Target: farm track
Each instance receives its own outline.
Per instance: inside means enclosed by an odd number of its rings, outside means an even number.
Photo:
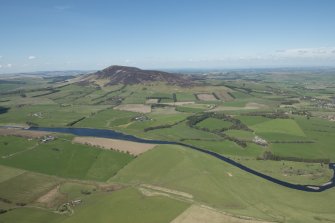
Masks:
[[[3,156],[0,158],[6,159],[22,153],[35,149],[39,144],[38,143],[36,144],[35,145],[24,150],[20,151],[10,154]]]

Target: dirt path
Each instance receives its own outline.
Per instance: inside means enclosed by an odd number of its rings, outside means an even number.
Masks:
[[[166,193],[173,195],[175,195],[189,199],[193,199],[193,195],[185,192],[174,190],[168,188],[160,187],[152,185],[144,184],[139,185],[143,188],[145,188],[153,190],[157,192],[161,192]]]
[[[6,159],[8,158],[22,153],[35,149],[39,144],[38,143],[36,144],[35,145],[24,150],[20,151],[10,154],[2,156],[1,158]]]
[[[47,204],[54,200],[57,195],[58,195],[58,191],[60,187],[60,185],[57,186],[48,192],[37,199],[37,202],[41,203],[45,203]]]

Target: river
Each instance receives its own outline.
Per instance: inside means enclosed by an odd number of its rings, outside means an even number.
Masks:
[[[294,184],[277,179],[259,172],[241,164],[223,155],[207,150],[191,145],[186,144],[179,142],[168,141],[158,140],[152,140],[139,138],[135,136],[121,133],[116,131],[110,130],[97,129],[87,128],[67,128],[45,127],[30,127],[29,130],[54,132],[71,134],[79,136],[89,136],[107,138],[124,140],[143,143],[162,144],[168,144],[179,145],[201,152],[209,155],[221,160],[249,173],[255,175],[271,182],[288,188],[309,192],[321,192],[329,189],[335,187],[335,163],[329,163],[329,168],[333,170],[333,175],[332,179],[328,182],[322,185],[306,185]]]

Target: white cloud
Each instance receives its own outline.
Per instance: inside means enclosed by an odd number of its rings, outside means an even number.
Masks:
[[[9,63],[8,65],[7,63],[7,68],[11,68],[12,66],[13,65]]]
[[[29,60],[33,60],[37,58],[34,56],[29,56],[28,58]]]
[[[71,9],[71,6],[67,5],[57,5],[59,6],[55,6],[54,9],[56,9],[58,11],[63,11]]]
[[[273,56],[275,57],[294,58],[325,58],[334,57],[335,51],[335,47],[320,47],[318,48],[297,48],[281,50],[276,51],[275,55],[274,53]]]
[[[0,63],[0,68],[2,68],[2,65]]]

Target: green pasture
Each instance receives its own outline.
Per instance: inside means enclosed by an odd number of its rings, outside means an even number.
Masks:
[[[277,133],[288,134],[298,136],[305,136],[305,134],[301,128],[294,119],[274,119],[272,120],[271,120],[260,123],[250,126],[256,133],[260,133],[264,132],[269,133]]]
[[[183,92],[179,92],[181,93],[176,93],[177,101],[183,102],[186,101],[195,101],[196,99],[194,95],[195,94]]]
[[[197,127],[204,128],[206,128],[212,131],[215,130],[219,130],[224,128],[228,128],[232,126],[232,123],[224,120],[213,118],[210,117],[202,121],[197,124]]]
[[[0,215],[0,222],[16,222],[39,223],[49,222],[62,223],[76,223],[80,222],[87,223],[92,222],[103,223],[107,222],[116,223],[131,223],[135,222],[142,223],[155,223],[159,222],[166,223],[170,222],[190,206],[189,204],[184,202],[172,199],[162,196],[155,196],[151,197],[143,195],[137,190],[133,188],[129,188],[111,192],[100,192],[82,198],[83,202],[74,208],[74,213],[71,215],[65,215],[55,214],[46,210],[31,208],[26,208],[16,209]]]
[[[132,119],[140,114],[133,112],[123,111],[109,108],[104,110],[96,112],[92,114],[88,117],[82,121],[78,122],[75,126],[76,127],[100,128],[111,128],[120,125],[126,124],[130,122],[131,122]]]
[[[237,130],[233,129],[231,130],[225,131],[224,133],[229,136],[235,138],[242,140],[251,141],[254,139],[255,135],[253,132],[249,131],[241,130]]]
[[[219,154],[231,156],[238,156],[245,157],[243,156],[251,157],[255,157],[259,156],[264,152],[264,148],[260,146],[250,143],[249,142],[245,148],[244,148],[240,146],[234,142],[227,140],[223,141],[209,140],[185,140],[184,143],[190,144],[195,146],[215,152]]]
[[[335,196],[335,192],[331,190],[320,193],[308,193],[286,188],[267,181],[258,177],[245,172],[222,161],[199,152],[177,146],[173,146],[165,145],[146,153],[139,157],[123,169],[114,177],[109,180],[111,181],[124,182],[136,185],[142,183],[151,184],[185,192],[192,194],[196,200],[210,206],[236,215],[251,216],[270,221],[288,222],[291,223],[314,222],[317,217],[327,217],[327,219],[335,220],[335,216],[332,203]],[[156,165],[158,159],[160,165]]]
[[[66,106],[58,105],[26,105],[21,107],[11,107],[7,113],[0,115],[0,124],[21,124],[32,123],[36,124],[40,126],[65,126],[70,123],[83,117],[85,117],[102,109],[107,106],[99,106],[71,105]]]
[[[0,183],[0,197],[9,200],[12,204],[17,204],[21,203],[26,204],[34,201],[41,196],[50,190],[60,182],[58,178],[30,172],[26,172],[13,177],[4,181]]]
[[[332,170],[328,168],[328,165],[317,163],[306,163],[302,162],[282,161],[258,160],[252,158],[238,158],[238,162],[243,164],[253,169],[281,180],[288,182],[297,184],[314,185],[321,185],[327,182],[332,178],[333,172]],[[271,166],[271,168],[268,167]]]
[[[60,139],[55,140],[44,144],[39,145],[34,149],[5,158],[0,159],[0,164],[41,173],[68,178],[85,179],[101,181],[104,181],[113,175],[134,158],[128,154],[109,150],[103,150],[80,144],[73,144],[68,141]]]

